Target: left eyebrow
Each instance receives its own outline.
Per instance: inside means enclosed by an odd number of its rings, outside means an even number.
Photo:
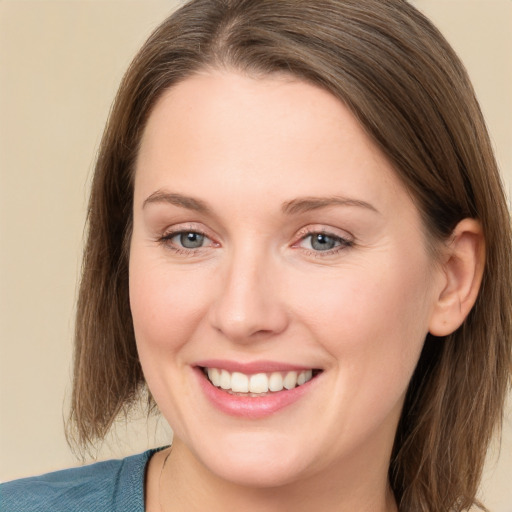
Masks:
[[[183,208],[196,211],[205,214],[210,214],[210,209],[205,202],[195,198],[176,193],[170,193],[162,190],[158,190],[151,194],[143,203],[142,208],[145,208],[148,204],[157,203],[165,203],[174,205]]]
[[[309,197],[297,198],[283,203],[282,208],[283,213],[289,215],[308,212],[309,211],[324,208],[331,206],[347,206],[364,208],[379,214],[379,211],[371,204],[361,200],[335,196],[331,197]]]

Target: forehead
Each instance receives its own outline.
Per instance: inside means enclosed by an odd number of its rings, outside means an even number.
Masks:
[[[290,200],[296,195],[325,195],[327,191],[332,194],[360,196],[354,198],[379,204],[393,201],[407,194],[390,163],[374,144],[346,106],[330,93],[312,84],[282,75],[256,78],[229,71],[211,71],[195,75],[171,88],[160,98],[149,117],[142,139],[136,167],[136,196],[149,195],[160,187],[168,187],[179,193],[192,185],[197,193],[225,198],[223,192],[235,194],[241,199],[240,207],[248,207],[247,202],[262,196]]]

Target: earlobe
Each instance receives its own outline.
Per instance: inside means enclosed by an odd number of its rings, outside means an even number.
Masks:
[[[481,284],[485,262],[485,240],[480,222],[474,219],[466,218],[458,223],[444,249],[441,264],[444,280],[441,288],[436,298],[436,302],[430,319],[429,332],[436,336],[446,336],[456,330],[464,321],[476,301]]]

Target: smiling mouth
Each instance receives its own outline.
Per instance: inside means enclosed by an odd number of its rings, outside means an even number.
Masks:
[[[310,381],[323,371],[316,369],[311,369],[299,371],[294,371],[259,373],[249,375],[239,372],[230,372],[224,369],[201,367],[202,371],[212,385],[225,391],[230,394],[254,397],[259,397],[285,390],[290,390],[300,386]]]

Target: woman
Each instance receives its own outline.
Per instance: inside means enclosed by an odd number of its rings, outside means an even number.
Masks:
[[[91,192],[88,241],[78,308],[72,420],[80,447],[102,438],[120,412],[127,410],[146,389],[175,432],[172,448],[8,484],[2,490],[8,510],[201,510],[205,509],[302,510],[442,511],[467,509],[473,504],[489,439],[501,419],[510,373],[510,233],[508,212],[484,122],[464,69],[444,39],[421,14],[403,0],[239,1],[193,0],[156,29],[133,62],[121,86],[103,140]]]

